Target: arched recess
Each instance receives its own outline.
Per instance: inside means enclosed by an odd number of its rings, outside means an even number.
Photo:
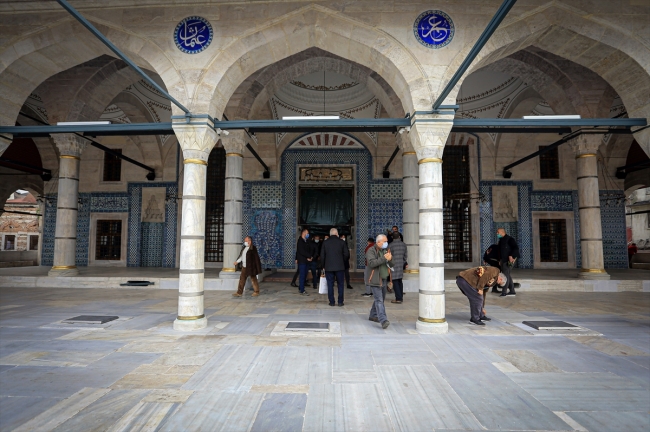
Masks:
[[[259,110],[260,106],[266,104],[271,97],[282,87],[298,77],[321,71],[327,71],[347,76],[362,84],[366,85],[381,103],[391,117],[403,117],[405,112],[400,100],[396,93],[380,75],[366,67],[355,62],[347,60],[318,48],[310,48],[297,54],[285,58],[254,73],[241,84],[233,94],[226,109],[229,118],[243,120],[252,118],[250,114]]]
[[[113,55],[76,20],[63,18],[55,25],[12,40],[0,49],[0,125],[13,125],[24,102],[32,91],[51,76],[103,55]],[[94,22],[95,26],[140,66],[157,73],[168,88],[173,89],[182,100],[187,99],[186,88],[177,68],[158,46],[150,41],[124,31],[117,27]],[[59,15],[65,16],[65,12]]]
[[[591,11],[582,11],[554,2],[539,9],[534,13],[523,15],[501,26],[479,54],[466,76],[479,69],[511,55],[528,47],[533,46],[581,65],[597,74],[607,82],[621,98],[627,109],[630,117],[650,118],[650,74],[650,57],[647,44],[643,43],[637,34],[621,27],[615,27],[593,16]],[[453,65],[461,62],[471,47],[469,44],[456,57],[447,71],[441,85],[449,81],[454,72]],[[642,144],[646,153],[650,154],[650,128],[635,135]],[[460,81],[455,90],[461,85]]]
[[[216,55],[201,78],[193,97],[192,108],[195,112],[208,112],[220,118],[232,96],[241,83],[257,71],[290,56],[297,54],[311,47],[319,48],[344,59],[358,63],[374,71],[385,79],[398,96],[404,109],[411,112],[415,109],[429,109],[432,102],[429,80],[415,57],[395,39],[386,33],[364,23],[341,15],[329,9],[316,5],[309,5],[269,23],[262,29],[254,29],[237,39]]]

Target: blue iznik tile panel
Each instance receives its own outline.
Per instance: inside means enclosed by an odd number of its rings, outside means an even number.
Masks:
[[[400,179],[399,181],[393,180],[388,180],[384,181],[377,181],[370,184],[371,198],[373,200],[399,200],[401,204],[402,196],[402,183]]]
[[[627,254],[626,226],[625,216],[624,197],[623,191],[610,191],[600,190],[601,206],[601,218],[604,261],[605,268],[628,268],[629,264]],[[604,201],[605,197],[611,198],[618,192],[620,204],[611,201],[608,203]]]
[[[282,183],[275,181],[245,181],[243,187],[243,214],[242,237],[250,235],[258,249],[263,268],[283,268],[283,233],[282,216],[283,190]],[[260,196],[253,198],[253,194],[262,192],[268,193],[270,200]]]
[[[402,191],[402,180],[376,180],[370,183],[370,191],[371,198],[369,202],[369,211],[368,216],[369,232],[369,236],[361,239],[365,249],[365,244],[368,237],[375,238],[379,234],[385,234],[386,229],[391,229],[394,225],[398,226],[399,231],[403,232],[402,228],[403,214]]]
[[[141,235],[142,239],[141,246],[142,247],[141,254],[142,259],[141,264],[142,267],[162,267],[163,262],[162,261],[163,239],[164,223],[141,222]]]
[[[52,266],[53,264],[54,245],[56,221],[57,194],[46,195],[46,202],[44,207],[43,224],[42,246],[41,251],[41,265],[46,266]]]
[[[177,215],[177,202],[172,199],[165,201],[165,220],[162,229],[148,229],[144,232],[141,218],[142,188],[149,187],[165,187],[167,196],[178,196],[178,184],[174,182],[157,182],[155,183],[129,183],[128,188],[129,214],[127,262],[127,267],[141,267],[148,263],[159,262],[161,267],[174,268],[176,261]],[[142,249],[143,236],[147,236],[146,241],[150,244],[160,244],[162,248],[160,252],[160,260],[158,260],[158,251],[153,252],[152,248]],[[148,236],[160,236],[161,240],[149,238]],[[143,251],[148,255],[143,257]]]
[[[253,183],[251,187],[251,208],[271,208],[278,209],[282,207],[282,184],[259,184]]]

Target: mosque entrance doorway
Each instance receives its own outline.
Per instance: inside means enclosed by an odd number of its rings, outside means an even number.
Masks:
[[[349,249],[355,250],[354,240],[355,236],[355,191],[354,186],[343,186],[335,185],[324,187],[319,185],[318,187],[310,186],[300,186],[299,191],[298,219],[302,229],[309,229],[312,237],[317,234],[322,237],[329,234],[329,230],[335,226],[338,230],[340,236],[345,236]]]

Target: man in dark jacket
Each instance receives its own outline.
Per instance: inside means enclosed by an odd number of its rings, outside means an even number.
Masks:
[[[309,295],[305,290],[305,282],[307,277],[307,273],[313,259],[312,249],[308,241],[309,236],[309,232],[307,229],[303,229],[300,237],[298,240],[296,248],[296,260],[298,265],[299,275],[299,291],[301,295],[309,296]]]
[[[321,271],[320,264],[320,256],[322,244],[320,241],[320,235],[315,235],[314,240],[310,244],[312,251],[312,262],[310,263],[310,267],[312,275],[313,288],[317,289],[319,284]]]
[[[393,240],[388,249],[392,255],[392,261],[394,265],[392,268],[391,277],[395,294],[395,299],[390,302],[400,304],[403,302],[403,271],[408,259],[407,247],[405,243],[401,240],[399,232],[394,231],[392,234]]]
[[[373,305],[370,311],[369,320],[380,323],[385,330],[390,324],[386,315],[384,303],[387,291],[387,284],[389,277],[389,267],[393,267],[392,255],[388,247],[387,237],[382,234],[377,236],[375,245],[369,249],[366,254],[366,258],[370,272],[366,283],[371,286],[374,299]]]
[[[261,262],[256,248],[252,243],[252,238],[247,236],[244,242],[244,246],[237,261],[234,263],[236,267],[240,262],[242,266],[237,292],[232,295],[235,297],[242,297],[247,278],[250,277],[254,290],[253,297],[259,296],[260,292],[257,276],[262,273]]]
[[[338,231],[335,227],[330,230],[330,238],[324,242],[321,251],[321,262],[326,275],[328,286],[328,297],[330,306],[335,306],[335,301],[333,287],[335,278],[336,278],[338,287],[338,306],[344,306],[344,278],[345,262],[349,257],[349,250],[345,242],[338,237]]]
[[[489,266],[495,267],[501,270],[500,257],[500,250],[498,244],[491,244],[485,252],[483,256],[483,264]],[[498,293],[499,291],[496,284],[492,288],[492,293]]]
[[[497,233],[497,237],[499,240],[498,244],[500,253],[500,266],[503,273],[507,278],[507,284],[503,288],[501,296],[516,296],[514,286],[510,272],[512,267],[515,265],[515,261],[519,258],[519,248],[515,239],[506,234],[505,228],[498,228]]]

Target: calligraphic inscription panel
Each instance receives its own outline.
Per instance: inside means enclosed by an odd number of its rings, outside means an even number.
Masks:
[[[413,29],[416,39],[423,45],[429,48],[437,49],[448,45],[454,37],[455,29],[452,19],[446,13],[439,10],[429,10],[420,14],[415,21]]]
[[[196,54],[201,52],[209,46],[213,38],[213,30],[211,24],[204,18],[196,16],[192,16],[184,19],[176,26],[174,34],[174,41],[178,49],[188,54]]]
[[[349,181],[353,181],[353,168],[349,167],[336,168],[320,167],[306,167],[300,168],[299,179],[300,181],[315,182],[326,182]]]

